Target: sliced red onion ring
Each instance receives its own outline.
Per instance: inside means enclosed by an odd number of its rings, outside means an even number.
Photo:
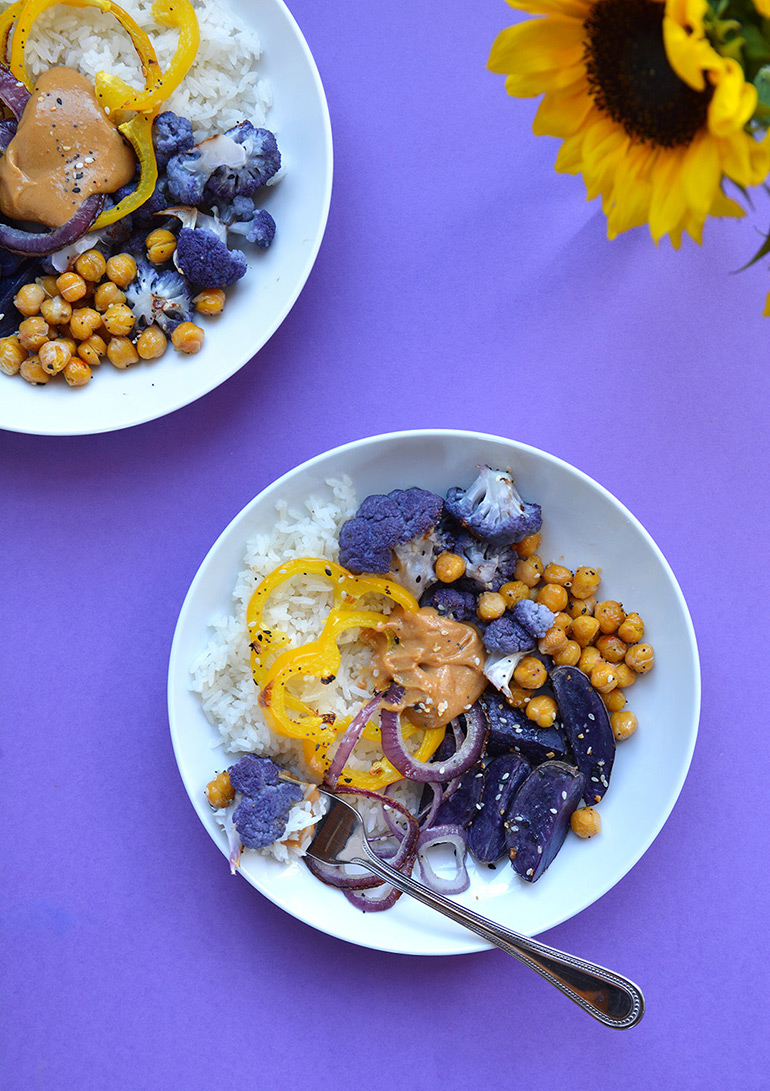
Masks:
[[[382,893],[378,892],[378,896],[366,895],[346,888],[343,892],[349,902],[364,913],[379,912],[391,909],[402,893],[389,884],[384,884]]]
[[[446,797],[441,782],[428,782],[426,786],[432,790],[432,799],[430,804],[425,808],[423,812],[418,814],[418,820],[422,829],[427,829],[432,825],[442,801]]]
[[[10,108],[18,122],[21,118],[22,113],[30,98],[31,94],[24,84],[15,78],[6,66],[0,64],[0,99]]]
[[[82,203],[73,217],[60,227],[41,232],[31,232],[0,222],[0,246],[12,252],[27,255],[43,256],[54,252],[71,243],[87,232],[89,228],[101,211],[104,203],[104,194],[92,194]]]
[[[468,889],[470,882],[465,863],[467,844],[462,827],[451,825],[445,825],[422,831],[417,842],[417,865],[423,884],[434,892],[449,895],[459,894]],[[450,879],[446,879],[436,874],[427,856],[427,850],[438,844],[448,844],[454,849],[456,864],[456,875]]]
[[[446,781],[458,777],[476,763],[481,754],[487,731],[487,722],[477,702],[464,714],[467,726],[465,738],[454,754],[442,762],[423,762],[418,760],[406,749],[401,730],[399,714],[384,708],[381,714],[381,732],[383,753],[398,771],[406,778],[420,782]]]

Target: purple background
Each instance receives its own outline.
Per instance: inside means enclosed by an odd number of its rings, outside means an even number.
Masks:
[[[308,284],[288,319],[254,361],[217,391],[172,416],[122,433],[69,440],[0,434],[2,557],[3,960],[5,1009],[0,1066],[9,1090],[295,1087],[478,1087],[767,1088],[767,807],[761,663],[766,642],[762,575],[768,567],[768,320],[760,317],[769,283],[765,266],[731,275],[755,250],[766,207],[744,222],[711,222],[704,246],[655,247],[643,228],[608,244],[599,207],[585,202],[582,181],[553,173],[557,143],[531,136],[532,103],[510,99],[484,64],[494,35],[514,18],[499,0],[368,3],[294,0],[293,7],[326,82],[335,140],[335,186],[327,235]],[[337,444],[377,432],[426,426],[470,428],[516,438],[569,460],[614,492],[650,530],[676,572],[690,606],[700,645],[704,686],[700,735],[688,781],[666,827],[641,862],[604,898],[545,938],[631,975],[645,990],[649,1010],[640,1027],[621,1035],[602,1028],[531,973],[498,951],[440,959],[409,958],[364,950],[312,931],[227,874],[222,858],[195,816],[175,768],[166,719],[166,666],[176,616],[198,565],[221,529],[263,486],[298,462]]]

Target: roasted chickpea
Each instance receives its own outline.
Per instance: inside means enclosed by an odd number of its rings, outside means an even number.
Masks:
[[[106,277],[120,288],[125,288],[133,281],[136,276],[137,269],[135,260],[130,254],[122,253],[110,257],[107,261],[106,266]]]
[[[72,353],[67,343],[59,340],[45,341],[39,350],[38,357],[41,365],[49,374],[54,375],[63,370],[72,357]]]
[[[502,596],[496,592],[484,592],[478,597],[477,604],[477,615],[483,621],[491,621],[501,617],[505,610],[505,602]]]
[[[564,648],[553,654],[553,663],[559,666],[574,666],[578,665],[581,655],[581,649],[575,640],[569,640]]]
[[[570,589],[572,597],[576,599],[583,599],[587,598],[595,593],[600,583],[600,575],[597,569],[585,566],[581,566],[576,569]]]
[[[66,382],[70,387],[82,386],[88,383],[92,377],[92,369],[86,361],[78,356],[70,359],[62,371]]]
[[[205,315],[212,316],[220,314],[224,308],[226,297],[223,289],[215,288],[211,288],[202,290],[193,300],[197,311]]]
[[[51,377],[49,373],[42,368],[37,355],[31,355],[22,362],[19,369],[19,374],[29,383],[33,385],[44,385],[49,382]]]
[[[89,307],[74,308],[69,323],[71,335],[77,340],[84,340],[88,338],[102,326],[102,316],[96,309]]]
[[[585,648],[592,644],[596,637],[599,631],[599,625],[597,620],[589,614],[582,614],[574,618],[572,622],[572,637],[580,644],[581,648]]]
[[[541,661],[533,656],[525,656],[519,662],[514,671],[513,677],[517,684],[523,688],[531,690],[537,689],[544,685],[547,678],[547,670]]]
[[[45,293],[48,298],[52,298],[58,294],[58,289],[56,283],[57,277],[54,275],[46,275],[36,278],[36,283],[43,288]]]
[[[636,731],[638,724],[638,720],[634,713],[629,710],[614,711],[610,716],[610,721],[614,736],[616,740],[622,741],[628,738]]]
[[[590,675],[595,666],[602,661],[600,651],[594,646],[589,646],[581,651],[578,663],[579,668]]]
[[[602,700],[610,713],[622,710],[626,703],[626,696],[620,688],[617,687],[608,692],[601,694]]]
[[[120,369],[124,369],[138,361],[140,357],[133,343],[127,337],[112,337],[107,346],[107,357],[114,366]]]
[[[595,664],[590,674],[591,685],[601,693],[608,693],[617,686],[617,674],[613,665],[602,661]]]
[[[30,352],[36,352],[49,338],[50,327],[42,316],[32,316],[20,322],[18,333],[20,344]]]
[[[569,587],[573,578],[573,574],[571,570],[564,566],[551,562],[544,567],[543,579],[548,583],[557,584],[564,587]]]
[[[519,542],[515,544],[514,548],[520,557],[528,557],[537,552],[541,544],[542,536],[539,532],[534,534],[527,536]]]
[[[510,684],[509,687],[510,696],[506,697],[507,703],[516,708],[525,708],[528,703],[532,698],[532,693],[528,690],[514,684]]]
[[[544,728],[549,727],[555,722],[557,714],[557,705],[555,699],[547,695],[539,695],[532,698],[526,706],[526,716],[533,721],[540,727]]]
[[[46,298],[41,305],[41,313],[48,323],[54,325],[61,325],[69,322],[73,312],[72,304],[57,294],[50,298]]]
[[[567,607],[567,612],[574,618],[583,615],[592,615],[595,605],[595,597],[591,596],[585,599],[575,598],[570,598]]]
[[[605,660],[614,664],[623,661],[628,646],[614,634],[602,634],[596,641],[596,645]]]
[[[44,288],[36,283],[29,283],[22,286],[16,294],[13,301],[16,308],[20,313],[28,317],[36,315],[40,313],[41,305],[46,298],[46,294]]]
[[[94,334],[78,344],[77,351],[77,356],[91,367],[97,366],[101,363],[101,359],[106,353],[107,349],[107,345],[103,338],[98,334]]]
[[[567,646],[568,642],[568,638],[564,629],[554,624],[544,635],[540,640],[538,644],[538,648],[541,653],[552,655],[559,652]]]
[[[570,817],[570,824],[573,831],[576,835],[582,838],[589,838],[599,833],[601,829],[601,818],[597,810],[591,807],[583,807],[575,810]]]
[[[109,280],[98,285],[95,289],[93,302],[96,310],[103,313],[113,304],[121,304],[126,302],[126,295],[116,284]]]
[[[110,305],[101,317],[107,331],[114,336],[123,337],[130,333],[135,323],[135,317],[128,305],[115,303]]]
[[[639,613],[632,612],[627,614],[625,618],[618,628],[617,635],[627,644],[632,644],[640,641],[644,635],[644,625]]]
[[[516,581],[521,581],[530,589],[535,587],[540,581],[544,568],[542,560],[535,552],[525,557],[520,558],[515,567],[514,574]]]
[[[27,352],[20,344],[18,337],[14,336],[9,336],[0,339],[0,370],[3,374],[11,376],[18,373],[22,362],[27,357]]]
[[[567,591],[563,586],[553,583],[545,583],[538,591],[536,601],[544,605],[554,613],[558,613],[564,609],[568,602],[568,595]]]
[[[156,359],[162,356],[166,350],[167,344],[167,340],[166,336],[158,326],[153,324],[142,331],[136,342],[136,347],[140,357],[145,360]]]
[[[146,237],[145,242],[148,260],[154,264],[161,264],[170,259],[175,251],[177,243],[176,236],[171,232],[162,228],[158,228],[149,233]]]
[[[204,332],[202,328],[191,322],[181,322],[173,331],[171,337],[174,346],[180,351],[187,354],[194,354],[198,352],[203,345],[204,337]]]
[[[95,283],[100,281],[104,277],[106,270],[106,260],[103,254],[97,248],[86,251],[77,258],[74,264],[75,271],[86,281]]]
[[[512,610],[517,603],[529,597],[529,586],[522,581],[518,580],[503,584],[500,588],[499,591],[505,601],[507,609]]]
[[[634,684],[638,676],[634,670],[630,668],[624,660],[615,664],[616,672],[618,676],[618,686],[625,688]]]
[[[637,643],[629,647],[625,657],[625,663],[634,671],[638,674],[645,673],[652,669],[654,662],[654,651],[652,646],[647,643]]]
[[[571,634],[571,630],[573,621],[572,617],[566,611],[561,611],[556,614],[554,620],[554,625],[556,625],[563,629],[567,634]]]
[[[228,771],[226,770],[219,774],[209,782],[206,788],[206,795],[211,806],[218,809],[225,807],[235,798],[235,791],[231,784]]]
[[[615,633],[626,616],[621,604],[614,600],[606,600],[596,603],[594,610],[594,615],[597,619],[602,633],[608,634]]]
[[[62,298],[71,303],[80,300],[86,295],[87,289],[86,282],[80,275],[73,271],[67,271],[59,276],[56,281],[58,293]]]
[[[437,558],[435,564],[435,574],[438,580],[444,583],[451,583],[462,577],[465,573],[466,569],[466,562],[462,557],[454,553],[448,552],[442,552]]]

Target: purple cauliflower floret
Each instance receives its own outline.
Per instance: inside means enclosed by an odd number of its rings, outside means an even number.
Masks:
[[[279,840],[285,833],[288,815],[292,804],[302,798],[302,791],[297,786],[285,783],[264,786],[257,796],[243,796],[234,811],[232,817],[234,825],[244,845],[249,848],[263,848]]]
[[[212,204],[218,200],[231,200],[238,196],[252,197],[258,188],[264,185],[280,169],[281,157],[274,134],[267,129],[254,127],[250,121],[244,121],[225,132],[224,136],[238,146],[241,152],[231,155],[228,162],[219,166],[211,173],[206,186],[207,196]]]
[[[445,616],[461,622],[477,621],[477,597],[472,591],[442,584],[432,586],[428,592],[421,598],[420,605],[434,608],[440,616]]]
[[[231,766],[228,771],[231,785],[235,791],[247,796],[257,796],[265,786],[276,786],[279,782],[278,774],[281,768],[269,758],[249,754],[244,756]]]
[[[513,609],[513,617],[533,638],[541,639],[554,623],[555,616],[553,612],[543,604],[528,599],[524,599],[516,604]]]
[[[415,539],[429,535],[440,519],[443,509],[443,499],[419,487],[406,490],[395,490],[387,495],[372,494],[363,501],[354,518],[344,523],[339,536],[340,564],[355,573],[367,572],[384,574],[391,570],[393,551]],[[429,562],[432,571],[432,555]]]
[[[216,206],[216,211],[220,220],[230,232],[243,236],[248,241],[262,249],[267,249],[271,244],[275,235],[276,225],[271,213],[257,207],[252,197],[236,196],[231,202]]]
[[[157,116],[153,125],[152,136],[156,159],[159,168],[163,169],[174,155],[190,151],[195,144],[191,122],[187,118],[177,115],[171,111],[165,111]]]
[[[15,135],[17,130],[17,121],[14,119],[4,119],[0,121],[0,150],[4,151]]]
[[[212,232],[204,228],[182,228],[179,234],[174,259],[177,268],[192,283],[203,288],[216,288],[231,285],[245,275],[247,268],[246,256],[239,250],[229,250],[225,242]]]
[[[137,275],[125,290],[127,301],[138,320],[139,330],[154,323],[168,333],[183,321],[189,321],[193,313],[192,293],[183,275],[175,270],[156,267],[144,259],[137,258]]]
[[[449,513],[477,537],[498,545],[510,545],[538,531],[543,523],[540,505],[523,501],[516,490],[513,478],[509,472],[482,466],[476,480],[466,489],[456,487],[449,490],[445,503]]]
[[[519,559],[517,554],[508,547],[501,547],[488,541],[483,541],[466,532],[461,532],[454,540],[453,551],[466,562],[466,576],[487,588],[495,590],[513,578],[516,565]]]
[[[531,633],[510,614],[507,610],[502,616],[489,622],[483,633],[483,642],[488,652],[494,655],[503,656],[508,656],[513,653],[528,651],[534,647],[534,639]]]

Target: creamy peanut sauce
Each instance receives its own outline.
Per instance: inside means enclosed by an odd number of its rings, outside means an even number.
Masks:
[[[67,222],[86,198],[95,193],[111,193],[132,180],[136,164],[134,153],[108,118],[96,99],[91,83],[76,70],[66,67],[55,67],[41,75],[24,110],[16,132],[0,162],[0,208],[8,218],[58,227]]]
[[[486,681],[483,672],[486,654],[480,634],[471,626],[439,615],[433,608],[425,607],[414,613],[396,607],[390,615],[389,623],[380,631],[373,631],[366,635],[374,648],[373,667],[376,686],[381,689],[392,681],[404,687],[405,693],[401,702],[385,706],[405,713],[405,717],[418,726],[428,728],[444,726],[474,703],[485,689]]]

